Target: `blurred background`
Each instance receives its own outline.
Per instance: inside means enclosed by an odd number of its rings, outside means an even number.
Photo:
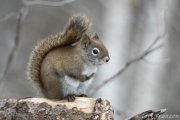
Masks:
[[[102,83],[102,81],[110,77],[123,67],[125,63],[141,55],[155,40],[159,35],[161,38],[156,45],[163,44],[164,47],[151,53],[142,60],[130,65],[125,71],[125,72],[117,77],[97,91],[93,96],[99,98],[108,99],[112,104],[115,110],[115,120],[123,119],[136,113],[151,109],[167,108],[167,115],[177,115],[173,120],[180,119],[180,65],[180,14],[180,0],[61,0],[63,1],[53,0],[49,1],[39,0],[28,1],[22,0],[0,0],[0,98],[17,98],[22,97],[35,96],[36,92],[26,78],[26,67],[28,58],[33,46],[40,40],[48,36],[48,35],[62,31],[70,16],[77,13],[84,13],[94,22],[93,31],[97,32],[104,43],[108,48],[111,59],[109,63],[104,65],[100,68],[95,81],[95,85]]]

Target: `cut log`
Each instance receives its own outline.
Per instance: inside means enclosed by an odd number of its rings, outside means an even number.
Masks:
[[[59,101],[53,100],[49,100],[44,98],[40,98],[12,99],[4,99],[0,100],[0,120],[114,120],[113,116],[114,112],[112,107],[109,101],[100,99],[91,98],[87,98],[77,97],[75,101],[73,102],[68,102],[65,100]],[[157,110],[155,111],[149,110],[133,116],[125,120],[158,120],[159,116],[164,113],[167,109],[160,109],[162,110]]]
[[[113,109],[109,101],[100,99],[90,98],[84,98],[80,97],[82,98],[78,98],[73,102],[68,102],[64,100],[60,101],[50,100],[43,98],[38,98],[16,99],[6,99],[0,100],[0,120],[113,120]]]

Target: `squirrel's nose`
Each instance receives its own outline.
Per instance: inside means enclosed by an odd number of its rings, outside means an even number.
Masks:
[[[104,58],[105,62],[107,62],[111,59],[107,56]]]

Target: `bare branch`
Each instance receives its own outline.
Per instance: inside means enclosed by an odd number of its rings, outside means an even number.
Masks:
[[[59,1],[55,1],[51,2],[53,1],[38,0],[31,1],[27,0],[23,0],[23,3],[26,5],[30,6],[35,5],[39,5],[52,6],[60,6],[76,1],[74,0],[65,0]]]
[[[153,49],[151,48],[154,47],[159,41],[160,40],[165,37],[166,33],[165,33],[161,35],[156,37],[152,44],[151,44],[147,50]]]
[[[14,45],[10,52],[8,57],[7,60],[5,67],[0,79],[3,79],[6,75],[10,65],[11,65],[13,59],[15,55],[15,53],[19,43],[20,31],[21,26],[23,19],[23,11],[21,10],[18,14],[18,16],[16,28],[14,41]]]
[[[14,12],[10,12],[12,13],[9,13],[4,16],[0,18],[0,22],[3,22],[8,20],[9,19],[13,17],[18,18],[19,14],[18,16],[18,13]]]
[[[156,111],[152,110],[149,110],[136,115],[135,115],[132,117],[125,119],[126,120],[158,120],[160,116],[160,115],[164,114],[167,110],[168,109],[162,109],[158,110],[154,110]]]
[[[0,18],[0,22],[3,22],[9,20],[11,18],[15,17],[17,20],[19,17],[19,12],[11,12],[9,13],[4,16]],[[27,15],[29,11],[29,6],[24,5],[19,11],[23,13],[22,16],[23,20],[22,18],[23,21]]]
[[[133,59],[132,59],[123,65],[123,66],[119,71],[109,78],[103,81],[102,83],[98,85],[91,89],[93,90],[88,94],[92,95],[97,91],[100,89],[108,83],[112,81],[113,80],[118,77],[127,70],[130,66],[131,65],[135,63],[140,61],[141,60],[142,60],[150,54],[163,47],[163,44],[157,45],[159,46],[154,47],[160,39],[161,39],[166,35],[164,34],[162,35],[157,37],[154,41],[148,48],[148,49],[143,52],[140,56],[136,57]]]
[[[29,6],[25,5],[21,8],[21,11],[20,11],[22,14],[22,21],[24,21],[27,16],[29,12]]]

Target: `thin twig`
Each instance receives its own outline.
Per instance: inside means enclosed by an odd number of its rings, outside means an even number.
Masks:
[[[8,20],[9,19],[13,17],[18,18],[19,14],[18,16],[18,13],[14,12],[10,12],[12,13],[9,13],[4,16],[0,18],[0,22],[3,22]]]
[[[5,67],[3,71],[0,75],[0,80],[4,78],[6,76],[9,66],[10,66],[15,54],[17,48],[19,43],[20,30],[22,22],[26,17],[28,13],[29,9],[29,6],[34,5],[39,5],[56,6],[61,6],[75,1],[77,0],[64,0],[55,2],[49,1],[40,0],[30,1],[26,0],[22,0],[23,4],[23,6],[20,11],[21,12],[12,12],[8,14],[1,18],[0,17],[0,22],[3,22],[13,17],[16,17],[18,19],[17,22],[15,38],[14,45],[10,52],[8,57],[7,60]]]
[[[22,9],[21,7],[22,16],[22,20],[23,22],[28,15],[29,11],[29,6],[25,5],[23,5]]]
[[[55,1],[51,2],[53,1],[38,0],[31,1],[27,0],[23,0],[23,3],[26,5],[30,6],[35,5],[39,5],[52,6],[60,6],[76,1],[74,0],[65,0],[59,1]]]
[[[121,75],[123,73],[129,68],[129,66],[141,60],[142,60],[150,54],[159,49],[163,47],[163,44],[157,45],[159,46],[153,47],[157,44],[157,40],[158,41],[164,37],[165,35],[166,34],[159,36],[154,40],[154,41],[148,48],[148,49],[143,52],[140,56],[136,57],[133,59],[132,59],[123,65],[123,67],[115,74],[109,78],[105,80],[100,84],[96,86],[93,88],[92,89],[89,94],[92,95],[97,91],[107,84],[108,83],[110,82]]]
[[[2,79],[6,76],[9,66],[10,66],[15,55],[15,52],[17,48],[19,43],[20,31],[21,26],[22,22],[22,19],[23,13],[21,10],[18,15],[17,23],[16,27],[16,31],[15,35],[13,48],[11,50],[7,59],[7,61],[3,72],[1,76],[1,80]]]
[[[153,42],[149,47],[147,50],[153,49],[151,48],[154,47],[159,41],[160,40],[165,37],[166,33],[164,31],[164,34],[157,36]]]

